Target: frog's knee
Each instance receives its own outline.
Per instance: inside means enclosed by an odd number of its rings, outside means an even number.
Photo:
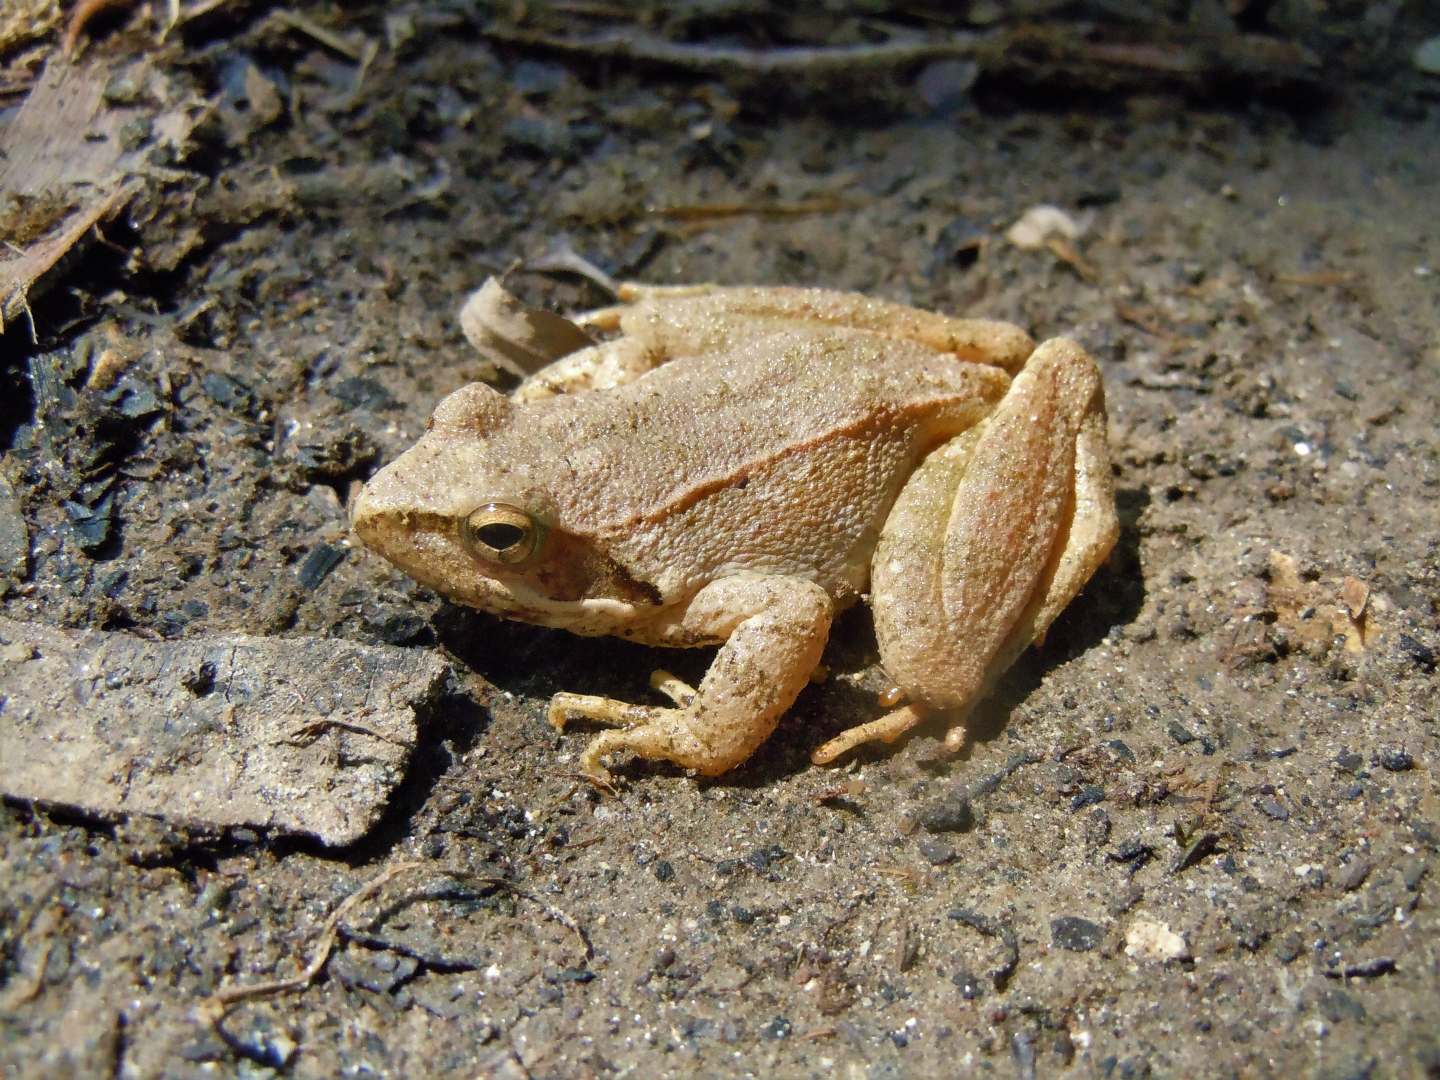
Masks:
[[[1077,412],[1087,412],[1096,407],[1097,402],[1103,404],[1103,390],[1099,368],[1093,359],[1084,348],[1072,339],[1060,337],[1044,341],[1031,355],[1017,381],[1028,380],[1047,387],[1072,409]]]

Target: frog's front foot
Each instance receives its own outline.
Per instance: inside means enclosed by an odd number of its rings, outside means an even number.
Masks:
[[[563,731],[568,720],[581,719],[614,727],[591,740],[582,757],[582,770],[586,775],[606,782],[611,778],[603,758],[624,751],[646,760],[669,761],[705,775],[717,775],[732,768],[743,744],[746,757],[754,723],[744,723],[736,730],[708,723],[703,711],[692,703],[686,707],[658,707],[638,705],[596,696],[560,693],[553,697],[547,719],[558,730]],[[763,741],[769,726],[755,742]]]
[[[681,621],[698,638],[722,638],[724,643],[697,689],[667,672],[655,672],[650,685],[676,703],[673,708],[636,705],[602,697],[567,693],[554,695],[547,718],[560,731],[570,719],[586,719],[615,728],[595,736],[584,753],[581,764],[586,774],[601,780],[609,776],[602,759],[611,754],[624,751],[647,760],[667,761],[708,776],[720,775],[742,762],[770,735],[779,719],[807,683],[820,658],[833,610],[828,595],[815,584],[801,579],[744,574],[718,580],[704,587],[690,604]]]
[[[698,691],[669,672],[657,669],[650,677],[651,686],[674,702],[677,707],[672,708],[638,705],[600,696],[560,692],[552,698],[547,715],[550,724],[562,734],[570,720],[580,719],[620,729],[605,733],[592,740],[581,759],[585,775],[608,783],[610,774],[603,764],[603,756],[626,749],[643,758],[677,760],[675,753],[684,753],[684,712],[695,700]],[[690,746],[692,756],[697,748]]]
[[[713,750],[692,732],[686,709],[639,706],[603,698],[588,698],[581,695],[559,694],[551,705],[550,722],[560,730],[568,719],[578,718],[617,725],[616,729],[604,732],[592,739],[582,755],[582,770],[588,777],[608,783],[611,775],[603,760],[609,755],[625,751],[644,759],[670,761],[705,774],[715,774],[729,767],[706,767],[714,758]]]

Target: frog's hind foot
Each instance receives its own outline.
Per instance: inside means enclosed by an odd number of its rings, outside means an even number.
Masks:
[[[893,711],[875,720],[852,727],[814,750],[811,756],[812,763],[818,765],[830,764],[843,754],[864,743],[877,741],[892,743],[923,721],[929,714],[920,706],[911,704]]]
[[[1118,534],[1099,368],[1080,346],[1063,338],[1040,344],[993,413],[980,424],[933,451],[910,476],[887,520],[873,559],[871,583],[878,645],[885,671],[914,697],[937,709],[966,710],[995,683],[1026,647],[1039,638],[1107,557]],[[965,744],[964,728],[955,728],[945,741],[952,752]]]

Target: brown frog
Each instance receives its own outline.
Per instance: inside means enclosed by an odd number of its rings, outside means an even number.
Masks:
[[[578,317],[579,326],[611,337],[552,362],[507,396],[482,383],[467,385],[441,401],[420,441],[366,484],[353,509],[354,529],[370,547],[448,598],[507,618],[664,646],[721,646],[698,688],[660,672],[653,683],[673,704],[659,708],[567,693],[555,694],[548,715],[557,728],[578,717],[613,727],[594,738],[583,757],[587,773],[602,778],[605,755],[622,751],[715,775],[739,765],[767,738],[815,671],[835,612],[865,596],[873,610],[883,666],[910,703],[832,739],[812,755],[821,764],[868,740],[892,741],[934,710],[966,710],[1045,629],[1105,560],[1117,534],[1102,385],[1097,367],[1080,346],[1064,338],[1039,345],[1007,322],[953,318],[855,294],[808,288],[625,286],[621,305]],[[945,741],[957,749],[966,735],[958,720]]]

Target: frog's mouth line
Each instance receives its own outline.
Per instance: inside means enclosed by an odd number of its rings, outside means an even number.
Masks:
[[[584,634],[623,633],[648,621],[660,599],[651,586],[633,581],[621,566],[604,561],[604,566],[577,550],[571,559],[561,559],[561,567],[575,572],[578,580],[562,584],[553,574],[550,582],[570,595],[547,595],[525,577],[535,569],[517,567],[512,576],[493,566],[479,564],[462,540],[460,519],[450,514],[420,510],[405,510],[367,516],[355,530],[364,544],[419,582],[452,602],[518,621],[561,628]],[[564,532],[547,538],[563,542]]]

